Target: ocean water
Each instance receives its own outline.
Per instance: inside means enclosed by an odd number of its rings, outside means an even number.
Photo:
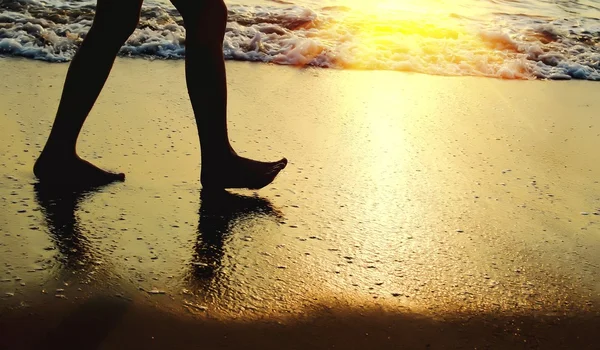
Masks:
[[[510,79],[580,79],[600,81],[600,0],[370,0],[228,0],[229,18],[223,48],[226,59],[342,69],[391,70],[455,76],[480,76]],[[0,56],[17,56],[52,62],[66,62],[72,58],[92,23],[95,1],[81,0],[0,0]],[[181,18],[167,0],[145,1],[139,27],[121,49],[120,55],[136,58],[181,59],[185,56],[185,31]]]

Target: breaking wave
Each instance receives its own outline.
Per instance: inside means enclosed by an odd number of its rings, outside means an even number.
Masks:
[[[454,75],[483,76],[510,79],[575,79],[600,80],[600,19],[592,17],[559,18],[548,16],[533,16],[516,13],[494,13],[484,19],[467,17],[452,13],[434,18],[403,13],[366,14],[344,6],[330,6],[326,7],[293,5],[284,1],[277,1],[270,5],[231,5],[223,49],[226,59],[265,62],[278,64],[345,69],[399,70],[441,75]],[[70,1],[0,0],[0,54],[54,62],[64,62],[71,60],[93,22],[95,1]],[[185,32],[182,19],[173,7],[155,2],[143,6],[139,26],[119,51],[121,56],[169,59],[182,59],[185,54]]]

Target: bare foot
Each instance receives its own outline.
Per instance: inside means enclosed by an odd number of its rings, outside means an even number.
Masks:
[[[228,160],[222,160],[218,162],[206,164],[206,162],[202,166],[201,182],[204,188],[209,189],[217,189],[238,188],[259,189],[265,187],[273,181],[280,171],[284,169],[288,162],[286,158],[273,162],[264,162],[253,160],[235,155]]]
[[[124,181],[126,174],[109,172],[101,169],[77,156],[55,156],[42,154],[35,163],[33,171],[35,175],[41,183],[72,187],[89,186],[98,186],[117,181]]]

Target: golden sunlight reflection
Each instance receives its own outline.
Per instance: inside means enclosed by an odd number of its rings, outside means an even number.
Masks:
[[[518,49],[511,45],[511,39],[501,35],[488,33],[472,26],[464,17],[477,18],[486,18],[486,9],[470,7],[467,1],[462,0],[449,2],[435,0],[415,1],[380,0],[373,2],[352,1],[350,5],[353,10],[336,14],[329,28],[319,33],[319,39],[326,43],[333,42],[340,37],[346,37],[345,41],[337,47],[336,63],[345,68],[359,69],[408,71],[444,75],[473,75],[496,76],[507,78],[526,78],[527,73],[523,62],[517,60],[512,64],[508,64]]]
[[[406,209],[406,202],[402,203],[398,196],[399,192],[411,198],[416,198],[427,195],[427,189],[422,185],[411,183],[413,179],[401,176],[401,172],[414,173],[414,166],[410,166],[421,146],[414,142],[414,121],[408,116],[430,114],[432,109],[440,108],[436,101],[426,104],[415,103],[405,91],[398,89],[397,76],[359,72],[348,77],[348,81],[337,85],[339,100],[335,103],[348,111],[355,111],[353,119],[344,123],[344,131],[338,131],[352,135],[365,135],[365,140],[360,145],[360,152],[353,156],[360,158],[346,160],[352,164],[362,162],[365,166],[358,177],[355,173],[342,181],[346,183],[360,184],[369,190],[357,194],[359,204],[353,210],[355,217],[363,226],[360,231],[369,232],[369,238],[361,241],[364,251],[373,253],[373,257],[381,258],[382,252],[391,252],[390,259],[402,258],[404,248],[395,245],[405,241],[404,232],[395,232],[399,236],[393,237],[381,233],[382,227],[394,227],[400,230],[402,226],[413,227],[420,224],[402,215]],[[383,268],[370,272],[371,275],[362,277],[369,279],[384,279],[395,272]],[[425,217],[427,208],[417,206],[410,208],[412,218]],[[431,81],[422,83],[414,78],[414,88],[418,90],[426,90]],[[340,114],[347,113],[340,110]]]
[[[457,12],[471,11],[470,14],[474,14],[472,9],[474,8],[471,1],[465,0],[456,0],[451,2],[440,0],[378,0],[366,2],[359,0],[348,0],[347,3],[354,8],[359,8],[363,11],[383,13],[398,12],[427,15],[446,14]]]

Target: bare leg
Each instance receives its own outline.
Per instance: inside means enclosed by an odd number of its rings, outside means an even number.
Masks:
[[[112,67],[117,53],[124,42],[135,29],[138,22],[142,0],[98,0],[95,18],[91,28],[69,67],[56,117],[48,140],[34,167],[34,172],[40,181],[63,184],[84,184],[97,185],[125,179],[123,174],[117,174],[105,171],[80,158],[76,152],[76,142],[85,120],[102,89]]]
[[[261,188],[272,182],[276,176],[288,163],[285,158],[275,162],[260,162],[238,156],[230,144],[227,131],[227,96],[226,73],[222,49],[228,10],[222,0],[171,0],[182,16],[186,29],[186,81],[199,132],[201,148],[202,166],[201,182],[204,188]]]

